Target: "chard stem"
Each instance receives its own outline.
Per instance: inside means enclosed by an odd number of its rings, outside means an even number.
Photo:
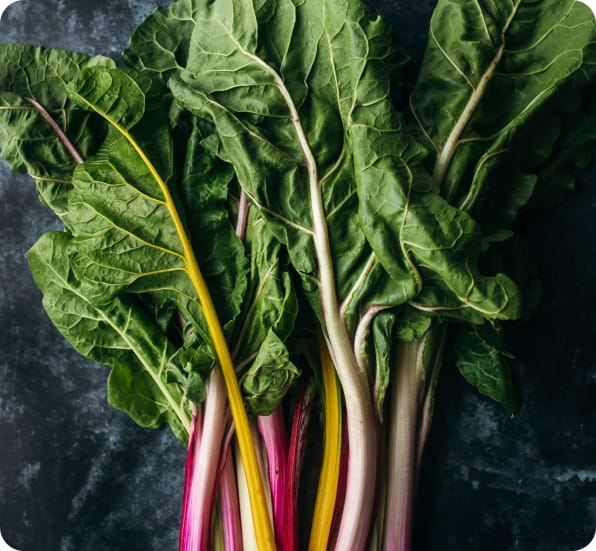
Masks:
[[[412,526],[423,452],[430,428],[434,404],[434,398],[442,361],[442,356],[448,324],[444,322],[433,324],[423,337],[413,341],[398,344],[393,362],[389,427],[389,446],[387,452],[387,479],[385,505],[385,529],[383,537],[383,551],[410,551],[412,547]]]
[[[219,462],[216,458],[220,456],[225,428],[226,406],[227,401],[223,381],[218,370],[212,370],[207,383],[207,396],[204,406],[204,417],[203,426],[201,431],[194,430],[189,449],[191,460],[187,462],[187,468],[191,469],[185,473],[185,485],[183,502],[184,506],[180,536],[180,551],[206,551],[210,550],[211,530],[211,523]]]
[[[239,497],[239,505],[242,530],[242,536],[244,551],[262,551],[256,532],[256,527],[254,521],[254,513],[250,499],[249,488],[249,481],[246,470],[246,465],[236,453],[236,468]],[[267,499],[266,503],[268,519],[271,519],[271,514],[270,489],[268,486],[268,482],[263,475],[265,471],[263,454],[255,424],[252,421],[249,426],[254,448],[258,452],[257,466],[257,470],[249,474],[259,478],[263,488],[266,488],[266,493]]]
[[[228,448],[225,453],[224,461],[224,465],[222,470],[219,488],[225,547],[225,551],[243,551],[238,491],[234,466],[231,450]]]
[[[240,197],[238,203],[238,214],[236,224],[235,231],[240,240],[244,242],[247,226],[248,217],[250,206],[247,197],[243,190],[241,188],[240,193]]]
[[[399,344],[395,356],[391,392],[390,429],[387,468],[388,474],[385,513],[385,528],[383,542],[383,551],[412,551],[412,526],[415,497],[418,416],[420,395],[424,388],[424,375],[420,376],[419,367],[423,365],[424,339]]]
[[[190,511],[189,503],[190,495],[190,488],[194,463],[194,454],[199,445],[201,437],[202,421],[202,409],[199,407],[192,419],[190,427],[187,454],[185,464],[185,470],[183,498],[181,520],[181,528],[179,534],[179,547],[182,547],[183,535],[183,529],[189,522],[187,518]]]
[[[323,379],[324,395],[325,438],[322,464],[313,516],[308,551],[315,551],[323,550],[328,548],[332,524],[334,516],[341,465],[342,435],[342,411],[341,396],[337,381],[333,364],[322,335],[319,333],[318,337]]]
[[[241,528],[243,547],[244,551],[259,551],[255,535],[254,524],[252,521],[250,504],[249,499],[246,474],[243,463],[240,458],[239,447],[238,447],[235,454],[236,460],[236,469],[237,483],[239,498],[239,507],[241,522]]]
[[[269,416],[257,416],[257,425],[264,442],[267,455],[269,482],[271,489],[274,526],[276,541],[279,550],[283,550],[282,539],[283,530],[286,519],[285,504],[287,487],[288,442],[281,408],[277,407]]]
[[[64,132],[43,106],[35,100],[31,98],[23,98],[33,106],[44,119],[52,128],[61,142],[67,150],[76,164],[83,164],[84,159],[75,146],[69,139]]]
[[[314,396],[314,385],[309,384],[301,388],[295,408],[292,424],[290,437],[288,459],[288,477],[285,508],[287,516],[284,526],[282,551],[298,551],[299,547],[298,526],[298,496],[301,472],[306,444],[306,436],[309,423]]]

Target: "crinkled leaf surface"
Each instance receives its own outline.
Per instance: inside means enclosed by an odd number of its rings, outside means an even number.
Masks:
[[[596,26],[592,11],[582,3],[571,0],[513,1],[440,0],[432,18],[428,45],[419,79],[411,97],[412,113],[432,153],[430,158],[435,182],[450,202],[473,212],[490,239],[501,239],[503,228],[507,228],[535,190],[541,195],[540,185],[549,189],[545,193],[559,196],[570,187],[570,169],[586,155],[584,150],[595,141],[594,129],[579,133],[570,116],[577,112],[577,118],[594,118],[593,83],[590,90],[585,88],[596,73]]]
[[[254,203],[261,208],[280,241],[287,243],[292,263],[302,276],[307,293],[318,292],[318,268],[313,243],[313,187],[321,190],[339,298],[355,308],[353,300],[369,284],[368,276],[377,263],[365,237],[369,238],[375,253],[393,280],[382,293],[371,292],[354,319],[359,319],[368,305],[396,305],[412,299],[422,285],[417,263],[440,276],[462,307],[470,308],[487,317],[514,317],[520,312],[516,286],[504,276],[484,278],[476,271],[474,258],[479,253],[478,228],[472,219],[444,202],[419,164],[422,151],[403,136],[402,122],[390,105],[386,59],[390,52],[389,32],[381,19],[371,19],[362,4],[356,0],[336,2],[306,1],[297,6],[289,1],[254,3],[248,0],[228,0],[215,3],[199,2],[196,13],[198,22],[191,40],[187,70],[172,74],[170,85],[177,100],[194,113],[214,121],[218,137],[217,153],[233,164],[241,184]]]
[[[69,220],[77,220],[75,245],[83,254],[77,267],[83,280],[98,282],[96,300],[102,301],[125,289],[129,292],[158,294],[163,301],[172,301],[194,322],[204,339],[208,340],[195,290],[187,272],[187,252],[181,244],[179,230],[173,222],[172,209],[176,208],[185,220],[185,226],[218,313],[238,362],[253,359],[272,327],[285,340],[291,331],[296,313],[296,301],[288,274],[280,264],[280,245],[253,219],[247,244],[252,266],[250,273],[244,246],[230,221],[229,190],[232,174],[230,167],[206,152],[200,145],[204,134],[193,120],[188,135],[177,141],[187,150],[180,177],[173,173],[173,148],[160,95],[161,85],[142,75],[120,70],[83,72],[73,84],[72,93],[76,101],[101,114],[112,126],[108,138],[96,155],[77,168],[69,208]],[[234,322],[240,312],[247,289],[247,274],[251,285],[240,327],[233,336]],[[175,194],[173,203],[165,198],[159,179],[169,184]],[[186,390],[196,397],[203,390],[197,378],[187,385]],[[209,355],[204,355],[205,361],[212,365]],[[150,166],[159,174],[157,179]],[[201,368],[197,366],[188,376]]]
[[[29,264],[35,280],[44,295],[43,304],[51,320],[78,352],[88,358],[112,367],[108,382],[108,400],[112,406],[124,411],[142,426],[153,428],[168,423],[178,438],[185,443],[190,427],[190,415],[179,385],[166,383],[166,365],[169,356],[174,352],[174,348],[165,335],[150,319],[136,301],[130,296],[120,296],[104,307],[97,306],[85,296],[85,288],[75,277],[72,268],[72,255],[71,238],[67,233],[53,232],[44,235],[29,252]]]
[[[502,335],[496,332],[489,326],[459,326],[455,342],[456,363],[460,372],[468,382],[477,388],[479,392],[495,400],[511,413],[517,415],[521,409],[522,401],[521,387],[517,376],[509,362],[510,356],[504,352]]]
[[[59,50],[12,44],[0,46],[0,68],[0,149],[3,157],[15,171],[27,172],[36,180],[41,200],[60,214],[64,207],[65,195],[76,163],[72,155],[42,113],[43,110],[55,123],[80,155],[84,158],[95,151],[105,136],[105,126],[102,121],[92,119],[88,112],[73,104],[67,96],[66,88],[69,81],[83,68],[93,66],[114,66],[113,60],[101,57],[91,58],[86,55]]]
[[[159,7],[138,26],[131,36],[128,47],[124,52],[122,56],[126,64],[166,82],[170,74],[185,67],[189,50],[190,39],[196,23],[197,0],[178,0],[165,8]]]
[[[260,346],[257,356],[245,375],[242,382],[243,392],[250,408],[257,414],[268,415],[279,406],[283,397],[293,382],[300,373],[298,369],[290,360],[288,351],[285,345],[271,329]]]
[[[183,235],[187,236],[188,229],[184,224],[185,215],[176,193],[173,162],[172,141],[159,85],[148,77],[126,70],[95,68],[81,72],[68,90],[74,101],[101,116],[110,126],[107,137],[98,152],[75,170],[66,219],[75,236],[73,243],[79,253],[76,269],[78,278],[88,283],[90,297],[97,303],[106,303],[121,292],[156,294],[163,301],[173,301],[207,341],[208,333],[204,324],[197,294],[189,275],[190,256],[194,255],[204,269],[204,275],[215,296],[220,289],[234,292],[221,293],[218,305],[220,320],[224,324],[237,316],[244,286],[242,269],[235,272],[234,266],[243,267],[242,251],[230,233],[219,235],[217,242],[207,236],[192,249],[183,247]],[[203,225],[217,232],[217,215],[210,211],[204,214]],[[229,282],[237,277],[235,286]],[[236,258],[235,263],[229,263],[230,258]],[[209,196],[198,200],[209,201]]]
[[[270,233],[262,215],[257,209],[251,209],[246,232],[245,244],[250,260],[250,271],[248,279],[249,288],[247,293],[242,315],[235,333],[235,354],[240,364],[257,353],[263,342],[269,338],[268,333],[272,330],[283,343],[287,340],[294,329],[298,308],[298,303],[292,279],[289,273],[286,255],[280,243]]]

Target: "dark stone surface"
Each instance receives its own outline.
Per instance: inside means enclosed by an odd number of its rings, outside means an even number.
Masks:
[[[545,300],[529,324],[510,328],[510,339],[525,386],[525,405],[520,417],[512,420],[500,408],[469,389],[451,366],[446,366],[439,388],[435,420],[422,477],[415,548],[421,550],[568,551],[586,546],[596,526],[596,323],[593,312],[596,308],[596,190],[596,167],[582,174],[578,191],[557,210],[527,221],[533,251],[543,272]],[[0,529],[6,540],[19,551],[156,551],[176,548],[185,451],[167,431],[149,431],[136,427],[126,416],[109,408],[105,398],[106,369],[83,361],[47,321],[26,265],[25,252],[43,231],[58,227],[51,214],[38,205],[30,180],[12,174],[0,163]],[[24,0],[8,8],[0,23],[0,42],[24,42],[115,56],[125,45],[131,30],[156,4],[148,0]],[[377,0],[373,3],[390,21],[416,65],[420,60],[433,1]]]

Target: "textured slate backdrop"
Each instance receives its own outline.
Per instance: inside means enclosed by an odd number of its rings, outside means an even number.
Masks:
[[[469,389],[451,366],[446,366],[439,386],[436,415],[424,467],[416,533],[416,550],[568,551],[586,546],[596,527],[596,324],[596,240],[596,167],[580,175],[579,190],[556,211],[526,221],[533,252],[542,270],[545,294],[542,307],[529,324],[510,329],[510,340],[526,389],[523,414],[513,421],[498,407]],[[106,369],[84,363],[47,321],[26,265],[25,252],[43,231],[58,227],[51,214],[38,205],[30,180],[13,174],[0,162],[0,529],[8,542],[21,551],[151,551],[176,549],[182,483],[184,451],[167,431],[143,431],[105,402]],[[24,0],[8,8],[0,23],[0,42],[24,42],[115,56],[125,45],[130,32],[156,5],[152,0]],[[427,0],[370,0],[387,17],[417,66],[423,50],[428,22],[434,2]]]

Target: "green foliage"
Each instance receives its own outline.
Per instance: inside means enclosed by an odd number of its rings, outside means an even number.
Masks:
[[[298,369],[290,360],[288,350],[284,344],[274,332],[270,330],[260,346],[257,356],[243,378],[242,385],[246,400],[253,413],[264,415],[269,415],[274,409],[278,407],[283,397],[295,379],[301,373]]]
[[[588,6],[572,0],[548,0],[539,3],[516,1],[500,2],[488,1],[484,2],[440,0],[432,17],[428,45],[420,75],[411,99],[412,114],[429,149],[436,182],[451,203],[473,213],[490,239],[498,239],[533,195],[559,197],[573,185],[570,171],[576,163],[583,163],[596,137],[589,121],[594,119],[593,85],[596,63],[594,16]]]
[[[372,20],[359,2],[272,2],[258,3],[240,0],[197,6],[196,17],[201,21],[191,39],[187,69],[173,74],[169,83],[176,99],[187,109],[214,122],[220,144],[217,153],[233,164],[242,186],[267,217],[278,238],[288,245],[291,261],[302,276],[306,292],[316,292],[317,262],[313,244],[313,185],[321,188],[340,300],[345,298],[370,259],[369,241],[378,259],[394,281],[382,296],[375,295],[375,303],[402,304],[413,298],[423,285],[416,263],[438,275],[463,307],[479,311],[482,317],[510,318],[520,315],[516,286],[504,276],[480,277],[474,265],[481,243],[478,227],[466,214],[448,205],[432,187],[420,164],[420,148],[410,147],[400,118],[392,108],[388,95],[390,74],[386,61],[391,51],[388,31],[381,19]],[[312,152],[317,172],[314,176],[303,166]],[[309,143],[300,142],[301,129]]]
[[[236,235],[230,218],[229,189],[233,176],[231,170],[204,150],[200,144],[204,134],[193,119],[184,138],[176,136],[186,150],[179,167],[175,165],[174,144],[163,102],[163,87],[140,72],[89,63],[90,67],[72,74],[70,83],[63,90],[64,102],[79,113],[84,113],[90,127],[102,120],[104,139],[83,162],[70,161],[69,186],[63,190],[60,203],[52,203],[72,237],[68,241],[68,271],[89,304],[103,311],[122,301],[124,296],[135,296],[141,312],[148,310],[147,323],[156,323],[162,331],[167,332],[176,312],[181,312],[181,323],[190,323],[196,335],[181,348],[179,336],[157,363],[167,383],[173,384],[182,397],[196,403],[204,400],[206,379],[215,362],[199,301],[188,273],[188,257],[195,254],[207,284],[211,288],[218,314],[229,336],[238,332],[237,360],[252,359],[273,327],[285,340],[292,330],[297,304],[287,271],[280,261],[280,248],[254,216],[246,247]],[[114,367],[109,380],[110,403],[128,412],[142,426],[158,426],[165,419],[141,407],[147,396],[155,395],[130,368],[131,362],[85,353],[90,357]],[[239,313],[249,282],[250,288],[242,328],[234,329],[234,322]],[[49,157],[45,165],[50,173],[59,163],[54,157]],[[68,333],[67,337],[80,351],[79,335]],[[193,246],[191,251],[185,249],[182,236],[187,233]],[[53,263],[65,262],[66,255],[52,256]],[[37,126],[50,128],[46,120],[36,120]],[[253,259],[250,272],[246,254]],[[19,133],[20,127],[10,127],[11,132]]]
[[[73,255],[77,254],[72,248],[72,239],[66,233],[54,232],[43,235],[29,252],[29,264],[36,283],[44,295],[43,303],[48,315],[54,324],[80,354],[88,358],[113,367],[108,382],[108,400],[115,407],[124,411],[142,426],[154,428],[167,422],[180,440],[186,441],[190,427],[190,418],[179,386],[166,382],[166,365],[168,358],[174,351],[174,346],[144,312],[135,299],[127,295],[113,300],[104,307],[98,306],[86,297],[85,286],[74,277],[72,267]]]
[[[166,184],[174,179],[173,145],[159,85],[144,75],[127,70],[97,68],[81,72],[68,88],[74,101],[101,116],[110,126],[108,135],[98,152],[75,170],[66,223],[74,235],[80,258],[75,268],[80,279],[93,282],[96,301],[107,301],[122,291],[155,294],[162,303],[171,300],[207,341],[208,331],[203,320],[199,300],[189,274],[190,257],[195,255],[204,269],[206,279],[212,287],[223,291],[218,302],[220,320],[224,325],[233,320],[238,313],[245,288],[245,264],[243,249],[228,220],[225,202],[229,173],[201,158],[194,137],[189,140],[189,158],[182,177],[183,207],[206,209],[206,215],[194,221],[191,230],[202,232],[193,250],[185,249],[183,241],[188,229],[181,224],[187,217],[182,209],[174,187]]]
[[[114,63],[109,59],[101,57],[91,58],[85,55],[60,50],[40,48],[24,45],[2,44],[0,48],[0,56],[3,61],[0,67],[0,148],[3,157],[14,171],[29,173],[36,181],[41,201],[55,210],[59,214],[63,211],[65,198],[75,165],[75,160],[40,111],[30,101],[36,101],[67,135],[69,140],[79,153],[84,157],[94,152],[105,137],[105,126],[69,101],[66,90],[68,82],[74,78],[81,69],[94,66],[113,67]]]
[[[524,318],[535,308],[540,292],[534,269],[528,262],[528,254],[513,235],[514,223],[524,209],[558,202],[574,185],[574,167],[586,165],[596,140],[596,105],[593,100],[596,61],[594,16],[588,7],[578,2],[553,0],[537,3],[514,1],[507,3],[440,0],[432,18],[427,49],[419,77],[411,96],[411,126],[428,149],[425,164],[433,174],[433,183],[451,204],[474,216],[483,232],[474,238],[483,249],[482,262],[484,269],[503,270],[521,286],[524,294]],[[500,338],[495,342],[487,337],[490,331],[480,327],[462,329],[455,345],[460,370],[468,381],[516,414],[520,404],[518,383],[507,361]],[[433,277],[415,300],[418,306],[429,308],[436,313],[462,319],[456,302],[447,300],[444,281]],[[442,312],[433,306],[441,303],[450,309]]]
[[[493,399],[514,415],[519,413],[522,403],[522,396],[520,383],[517,375],[509,363],[511,356],[505,352],[502,335],[496,332],[489,326],[475,327],[461,327],[455,340],[456,364],[460,372],[468,382],[477,388],[479,392]]]

